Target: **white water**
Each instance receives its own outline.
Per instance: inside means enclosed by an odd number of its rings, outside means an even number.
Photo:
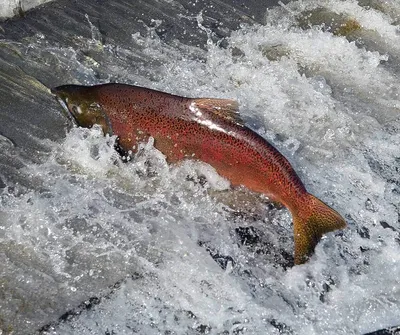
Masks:
[[[20,14],[20,11],[24,12],[40,5],[47,2],[48,2],[52,0],[0,0],[0,19],[3,18],[9,18],[14,16]]]
[[[317,7],[317,1],[304,1],[269,11],[265,27],[244,27],[231,36],[227,50],[209,42],[207,52],[178,45],[174,48],[164,45],[150,29],[148,36],[132,35],[132,44],[123,47],[100,46],[93,25],[94,39],[83,42],[102,53],[102,65],[90,59],[79,61],[74,50],[63,50],[40,41],[33,57],[44,48],[61,64],[78,72],[77,82],[88,84],[97,82],[93,73],[103,66],[111,78],[186,96],[206,96],[238,99],[243,117],[248,125],[271,141],[291,162],[310,191],[342,213],[347,219],[348,229],[328,236],[319,243],[313,258],[305,265],[288,268],[282,252],[293,254],[291,218],[286,210],[272,209],[264,220],[233,217],[223,205],[208,195],[207,190],[227,189],[227,183],[204,164],[187,162],[178,167],[167,165],[163,156],[148,143],[142,153],[128,164],[121,164],[112,147],[113,139],[103,137],[98,129],[72,129],[61,144],[49,143],[51,152],[42,164],[30,164],[22,171],[32,183],[31,189],[6,189],[1,196],[0,255],[4,270],[1,284],[14,292],[10,298],[15,306],[27,305],[29,320],[46,320],[56,310],[71,310],[90,297],[103,297],[101,303],[50,330],[48,334],[133,334],[242,334],[360,334],[400,323],[400,247],[399,243],[400,167],[400,84],[398,68],[389,61],[400,56],[399,29],[392,17],[382,11],[360,7],[356,1],[323,1],[329,10],[347,14],[363,25],[362,37],[376,47],[373,51],[360,48],[355,43],[315,27],[303,31],[295,26],[296,13]],[[259,235],[258,241],[243,245],[234,230],[239,227],[252,227]],[[139,50],[155,63],[152,69],[141,69],[128,61]],[[2,312],[1,319],[12,324],[14,310],[10,302]],[[391,8],[390,13],[400,13],[400,4],[383,1]],[[211,256],[208,250],[221,256],[222,268]],[[155,82],[139,75],[151,70]],[[204,188],[198,182],[201,174],[208,179]],[[199,29],[204,29],[198,16]]]

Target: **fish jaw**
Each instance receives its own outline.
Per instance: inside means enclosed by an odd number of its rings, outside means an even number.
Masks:
[[[62,107],[64,113],[63,114],[76,126],[78,126],[78,123],[74,116],[69,109],[67,103],[60,97],[56,95],[56,99],[58,102]]]
[[[90,87],[75,85],[65,85],[53,88],[51,91],[53,93],[65,112],[67,116],[75,125],[87,128],[90,128],[96,124],[101,126],[105,134],[113,135],[111,123],[109,117],[104,111],[102,107],[98,102],[95,95]]]
[[[78,126],[79,125],[74,115],[70,109],[68,103],[68,95],[66,91],[64,89],[68,86],[72,86],[70,85],[66,85],[64,86],[60,86],[52,88],[51,87],[51,92],[55,97],[58,102],[61,106],[64,112],[64,114],[74,125]]]

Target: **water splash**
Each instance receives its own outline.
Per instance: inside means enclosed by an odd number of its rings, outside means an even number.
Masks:
[[[103,332],[249,334],[358,334],[398,324],[400,261],[398,217],[400,200],[399,184],[400,130],[397,68],[387,65],[391,57],[400,57],[395,42],[397,28],[392,18],[376,9],[363,7],[352,1],[308,1],[294,2],[269,12],[265,26],[244,26],[230,37],[226,46],[208,42],[207,50],[167,45],[150,30],[147,35],[132,35],[132,45],[95,47],[92,42],[80,39],[76,50],[44,45],[43,41],[31,44],[28,54],[35,60],[39,53],[45,59],[57,59],[61,68],[69,66],[86,75],[75,77],[84,84],[115,78],[122,82],[137,83],[180,95],[231,98],[239,100],[243,117],[246,123],[269,140],[285,154],[299,173],[310,191],[333,206],[346,217],[349,228],[341,233],[329,234],[318,246],[309,263],[289,268],[292,250],[291,219],[288,211],[270,208],[265,217],[237,215],[207,193],[227,188],[226,182],[211,169],[199,163],[187,162],[179,166],[167,166],[164,156],[147,142],[134,160],[126,164],[121,163],[113,149],[114,138],[104,138],[98,129],[88,130],[73,128],[61,144],[52,143],[52,152],[45,162],[25,165],[22,171],[36,181],[21,194],[6,186],[1,194],[0,253],[4,267],[0,291],[11,303],[1,308],[0,325],[14,323],[13,306],[22,306],[43,324],[55,320],[54,316],[76,309],[85,300],[96,297],[98,303],[66,317],[68,322],[56,323],[42,332],[91,334]],[[373,50],[317,24],[301,27],[298,18],[321,6],[329,13],[351,16],[366,30],[378,33],[358,35],[360,40],[378,40]],[[142,63],[132,65],[131,58],[141,54],[155,66],[150,69]],[[93,63],[79,57],[82,46],[92,51]]]

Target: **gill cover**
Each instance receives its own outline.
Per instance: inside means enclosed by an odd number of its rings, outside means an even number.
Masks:
[[[77,125],[83,127],[90,128],[94,125],[97,124],[101,126],[105,134],[113,135],[112,126],[109,118],[97,100],[94,92],[91,87],[75,85],[66,85],[53,88],[51,91],[56,97],[58,101],[67,113],[69,118]]]

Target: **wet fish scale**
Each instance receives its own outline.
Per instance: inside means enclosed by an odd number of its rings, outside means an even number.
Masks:
[[[96,123],[101,125],[105,133],[117,134],[119,144],[124,150],[136,152],[140,142],[147,141],[150,137],[154,137],[154,146],[165,155],[169,163],[175,163],[185,159],[197,159],[212,165],[220,175],[228,179],[233,186],[242,185],[253,191],[265,194],[271,199],[283,203],[290,211],[294,220],[295,263],[299,264],[305,262],[324,233],[344,227],[346,223],[338,213],[306,191],[305,187],[286,158],[262,137],[245,126],[238,115],[236,101],[220,99],[190,99],[140,87],[118,84],[108,84],[89,87],[70,85],[56,87],[53,92],[79,125],[89,127]]]

